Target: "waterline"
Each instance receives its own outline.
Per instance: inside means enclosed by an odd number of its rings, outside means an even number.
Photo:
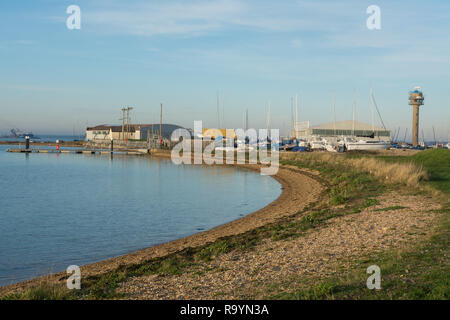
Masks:
[[[30,155],[6,153],[0,146],[0,186],[4,191],[0,196],[3,207],[0,217],[0,286],[27,279],[53,271],[60,271],[72,264],[81,265],[113,257],[196,233],[233,220],[260,209],[277,198],[281,192],[280,185],[273,178],[261,176],[254,172],[227,167],[175,166],[169,160],[138,157],[115,156],[113,160],[108,157],[97,157],[78,155],[34,154]]]

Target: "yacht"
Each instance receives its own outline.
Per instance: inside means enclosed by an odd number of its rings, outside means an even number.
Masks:
[[[391,145],[386,142],[381,140],[361,140],[357,141],[354,139],[350,138],[346,138],[345,141],[345,146],[348,151],[355,150],[384,150],[389,148],[390,146]]]
[[[310,147],[313,150],[325,150],[326,148],[326,141],[320,137],[314,137],[313,139],[309,141]]]

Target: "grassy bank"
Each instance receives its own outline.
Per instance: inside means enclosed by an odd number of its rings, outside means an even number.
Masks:
[[[378,156],[377,158],[382,160],[389,164],[393,163],[412,164],[425,169],[428,175],[428,179],[424,183],[433,187],[448,195],[450,194],[450,150],[446,149],[432,149],[421,152],[409,157]]]
[[[390,157],[326,154],[291,154],[282,158],[280,163],[286,167],[299,168],[312,177],[321,181],[327,187],[323,197],[313,204],[294,215],[265,226],[234,236],[220,238],[216,241],[199,247],[185,249],[167,256],[148,260],[138,264],[123,265],[112,271],[98,276],[93,276],[82,280],[82,289],[77,291],[66,290],[64,282],[53,286],[44,281],[37,286],[5,297],[7,299],[103,299],[128,298],[119,289],[121,283],[131,278],[154,274],[170,276],[175,276],[187,273],[201,274],[209,271],[210,262],[222,255],[233,252],[237,255],[253,250],[267,239],[274,242],[287,241],[304,236],[308,231],[326,227],[327,223],[337,217],[357,214],[368,208],[378,204],[376,197],[389,191],[400,190],[411,193],[426,192],[421,187],[429,186],[442,192],[440,197],[436,196],[436,201],[442,201],[441,223],[431,239],[425,239],[407,250],[383,252],[374,257],[362,256],[351,262],[353,269],[344,271],[336,270],[336,274],[326,279],[309,278],[281,279],[279,283],[266,284],[273,289],[267,291],[265,298],[285,299],[447,299],[449,294],[448,233],[448,194],[450,153],[446,150],[431,150],[409,157]],[[378,264],[382,271],[382,290],[376,291],[367,290],[365,283],[367,276],[362,267],[371,264]],[[399,209],[399,205],[377,209],[379,212]],[[252,297],[250,291],[247,296]]]
[[[296,283],[303,289],[275,293],[270,297],[276,299],[446,299],[450,299],[450,265],[449,252],[450,238],[449,234],[450,224],[450,150],[439,149],[424,151],[408,157],[382,156],[373,156],[369,159],[360,155],[351,157],[354,164],[362,163],[367,164],[359,167],[363,170],[372,170],[367,166],[368,162],[383,167],[385,172],[392,172],[398,167],[404,179],[398,178],[397,183],[410,186],[410,185],[431,186],[441,192],[441,194],[434,193],[436,201],[440,201],[442,205],[440,221],[440,225],[431,237],[407,250],[396,250],[378,255],[374,257],[362,257],[357,261],[353,261],[355,265],[355,271],[349,273],[337,275],[326,280],[311,279],[302,283]],[[365,266],[375,264],[379,266],[382,271],[382,290],[368,290],[364,287],[368,276],[363,268],[357,268],[358,264]],[[408,172],[413,176],[414,180],[408,178]],[[383,210],[389,210],[398,208],[386,208]],[[388,176],[386,180],[393,182]]]

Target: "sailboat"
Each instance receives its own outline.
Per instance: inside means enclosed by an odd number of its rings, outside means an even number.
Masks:
[[[447,140],[447,145],[446,143],[445,148],[450,149],[450,137],[449,139],[450,135],[450,132],[449,132]]]
[[[355,150],[365,150],[369,151],[374,150],[383,150],[388,149],[391,145],[384,141],[380,140],[372,140],[364,139],[356,140],[355,138],[345,137],[344,142],[345,146],[348,151]],[[374,122],[374,116],[373,109],[375,101],[374,102],[373,92],[371,88],[370,92],[372,117],[372,132],[373,138],[375,137]],[[354,97],[353,114],[353,137],[354,135],[354,125],[355,121],[354,118],[356,102]]]
[[[346,137],[345,140],[345,144],[346,148],[348,151],[355,150],[368,150],[366,151],[375,150],[384,150],[389,148],[390,146],[391,145],[386,142],[381,140],[362,140],[356,141],[356,140],[352,138]]]
[[[270,106],[271,108],[270,101],[268,103],[268,110],[266,116],[266,128],[267,136],[260,139],[259,140],[257,144],[259,149],[270,149],[271,147],[272,141],[270,135]],[[279,141],[275,142],[278,143],[278,142]]]
[[[322,139],[324,147],[325,150],[329,152],[343,152],[344,148],[343,141],[337,137],[336,122],[336,101],[335,94],[333,91],[333,101],[332,105],[333,113],[333,123],[334,135],[335,139]]]
[[[321,137],[313,137],[309,142],[311,150],[326,150],[326,141]]]

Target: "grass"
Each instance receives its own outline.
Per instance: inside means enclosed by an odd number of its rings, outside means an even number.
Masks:
[[[312,153],[310,154],[291,154],[283,155],[283,159],[293,161],[307,167],[313,166],[322,173],[339,167],[346,169],[351,168],[358,173],[367,173],[371,176],[378,179],[387,184],[398,184],[407,186],[417,188],[421,182],[428,179],[427,171],[423,169],[423,164],[419,161],[405,161],[399,162],[398,159],[404,157],[383,157],[394,160],[389,162],[383,161],[382,157],[371,156],[362,154],[346,154]]]
[[[375,211],[388,211],[399,210],[407,208],[408,207],[400,206],[392,206],[383,208],[375,209]]]
[[[372,174],[367,170],[363,170],[359,167],[353,164],[348,162],[343,158],[339,156],[335,157],[331,157],[327,154],[304,154],[294,157],[287,157],[281,160],[281,164],[297,167],[301,169],[306,168],[318,171],[322,177],[326,179],[328,187],[327,191],[329,195],[329,204],[333,206],[360,201],[368,197],[378,195],[385,191],[385,184],[377,177]]]
[[[427,239],[407,250],[399,250],[381,253],[373,257],[366,257],[353,262],[352,271],[333,276],[325,280],[321,279],[310,279],[303,283],[297,279],[286,285],[292,289],[279,292],[270,291],[269,298],[276,299],[405,299],[446,300],[450,299],[450,266],[449,251],[450,239],[449,235],[450,225],[450,150],[436,150],[424,151],[409,157],[394,157],[378,156],[376,161],[383,161],[392,165],[396,165],[420,168],[427,174],[427,180],[422,178],[417,181],[424,185],[431,186],[442,192],[443,197],[435,199],[442,201],[442,209],[436,211],[441,214],[441,222],[431,238]],[[374,263],[380,267],[382,280],[381,290],[369,290],[366,286],[367,277],[366,268]],[[374,210],[383,211],[406,209],[401,206],[394,206]],[[411,185],[410,181],[405,178],[400,183],[406,186]],[[276,288],[277,284],[271,284],[269,288]],[[404,172],[409,172],[406,168]]]
[[[333,283],[329,282],[323,282],[315,286],[311,286],[302,290],[298,290],[294,292],[285,292],[277,294],[271,296],[272,299],[281,300],[314,300],[329,299],[333,298],[333,291],[335,288]]]
[[[74,298],[71,291],[63,284],[55,284],[51,283],[48,279],[44,279],[36,285],[32,287],[27,288],[20,292],[16,293],[10,294],[1,298],[0,300],[70,300]]]
[[[386,163],[390,164],[415,165],[424,168],[428,174],[427,181],[424,181],[424,184],[429,185],[437,189],[446,194],[450,194],[450,149],[432,149],[419,152],[412,156],[405,157],[387,156],[378,156],[375,158],[382,160]]]
[[[203,248],[198,255],[198,259],[205,261],[209,261],[216,256],[220,255],[221,254],[226,253],[234,249],[235,245],[225,240],[215,241],[214,243]]]
[[[448,238],[449,221],[446,217],[439,230],[430,240],[410,250],[402,251],[387,252],[374,257],[367,257],[358,261],[358,265],[353,265],[353,271],[329,278],[324,281],[319,279],[315,282],[311,280],[305,283],[292,283],[291,287],[299,286],[303,288],[270,294],[269,299],[286,299],[290,300],[307,299],[401,299],[450,300],[450,263],[448,258],[449,236]],[[366,286],[366,281],[369,276],[366,272],[366,267],[375,264],[381,268],[381,290],[369,290]]]
[[[418,163],[424,166],[429,174],[429,184],[446,194],[450,194],[450,150],[446,149],[437,149],[433,150],[429,150],[419,153],[418,153],[411,157],[414,163]]]

